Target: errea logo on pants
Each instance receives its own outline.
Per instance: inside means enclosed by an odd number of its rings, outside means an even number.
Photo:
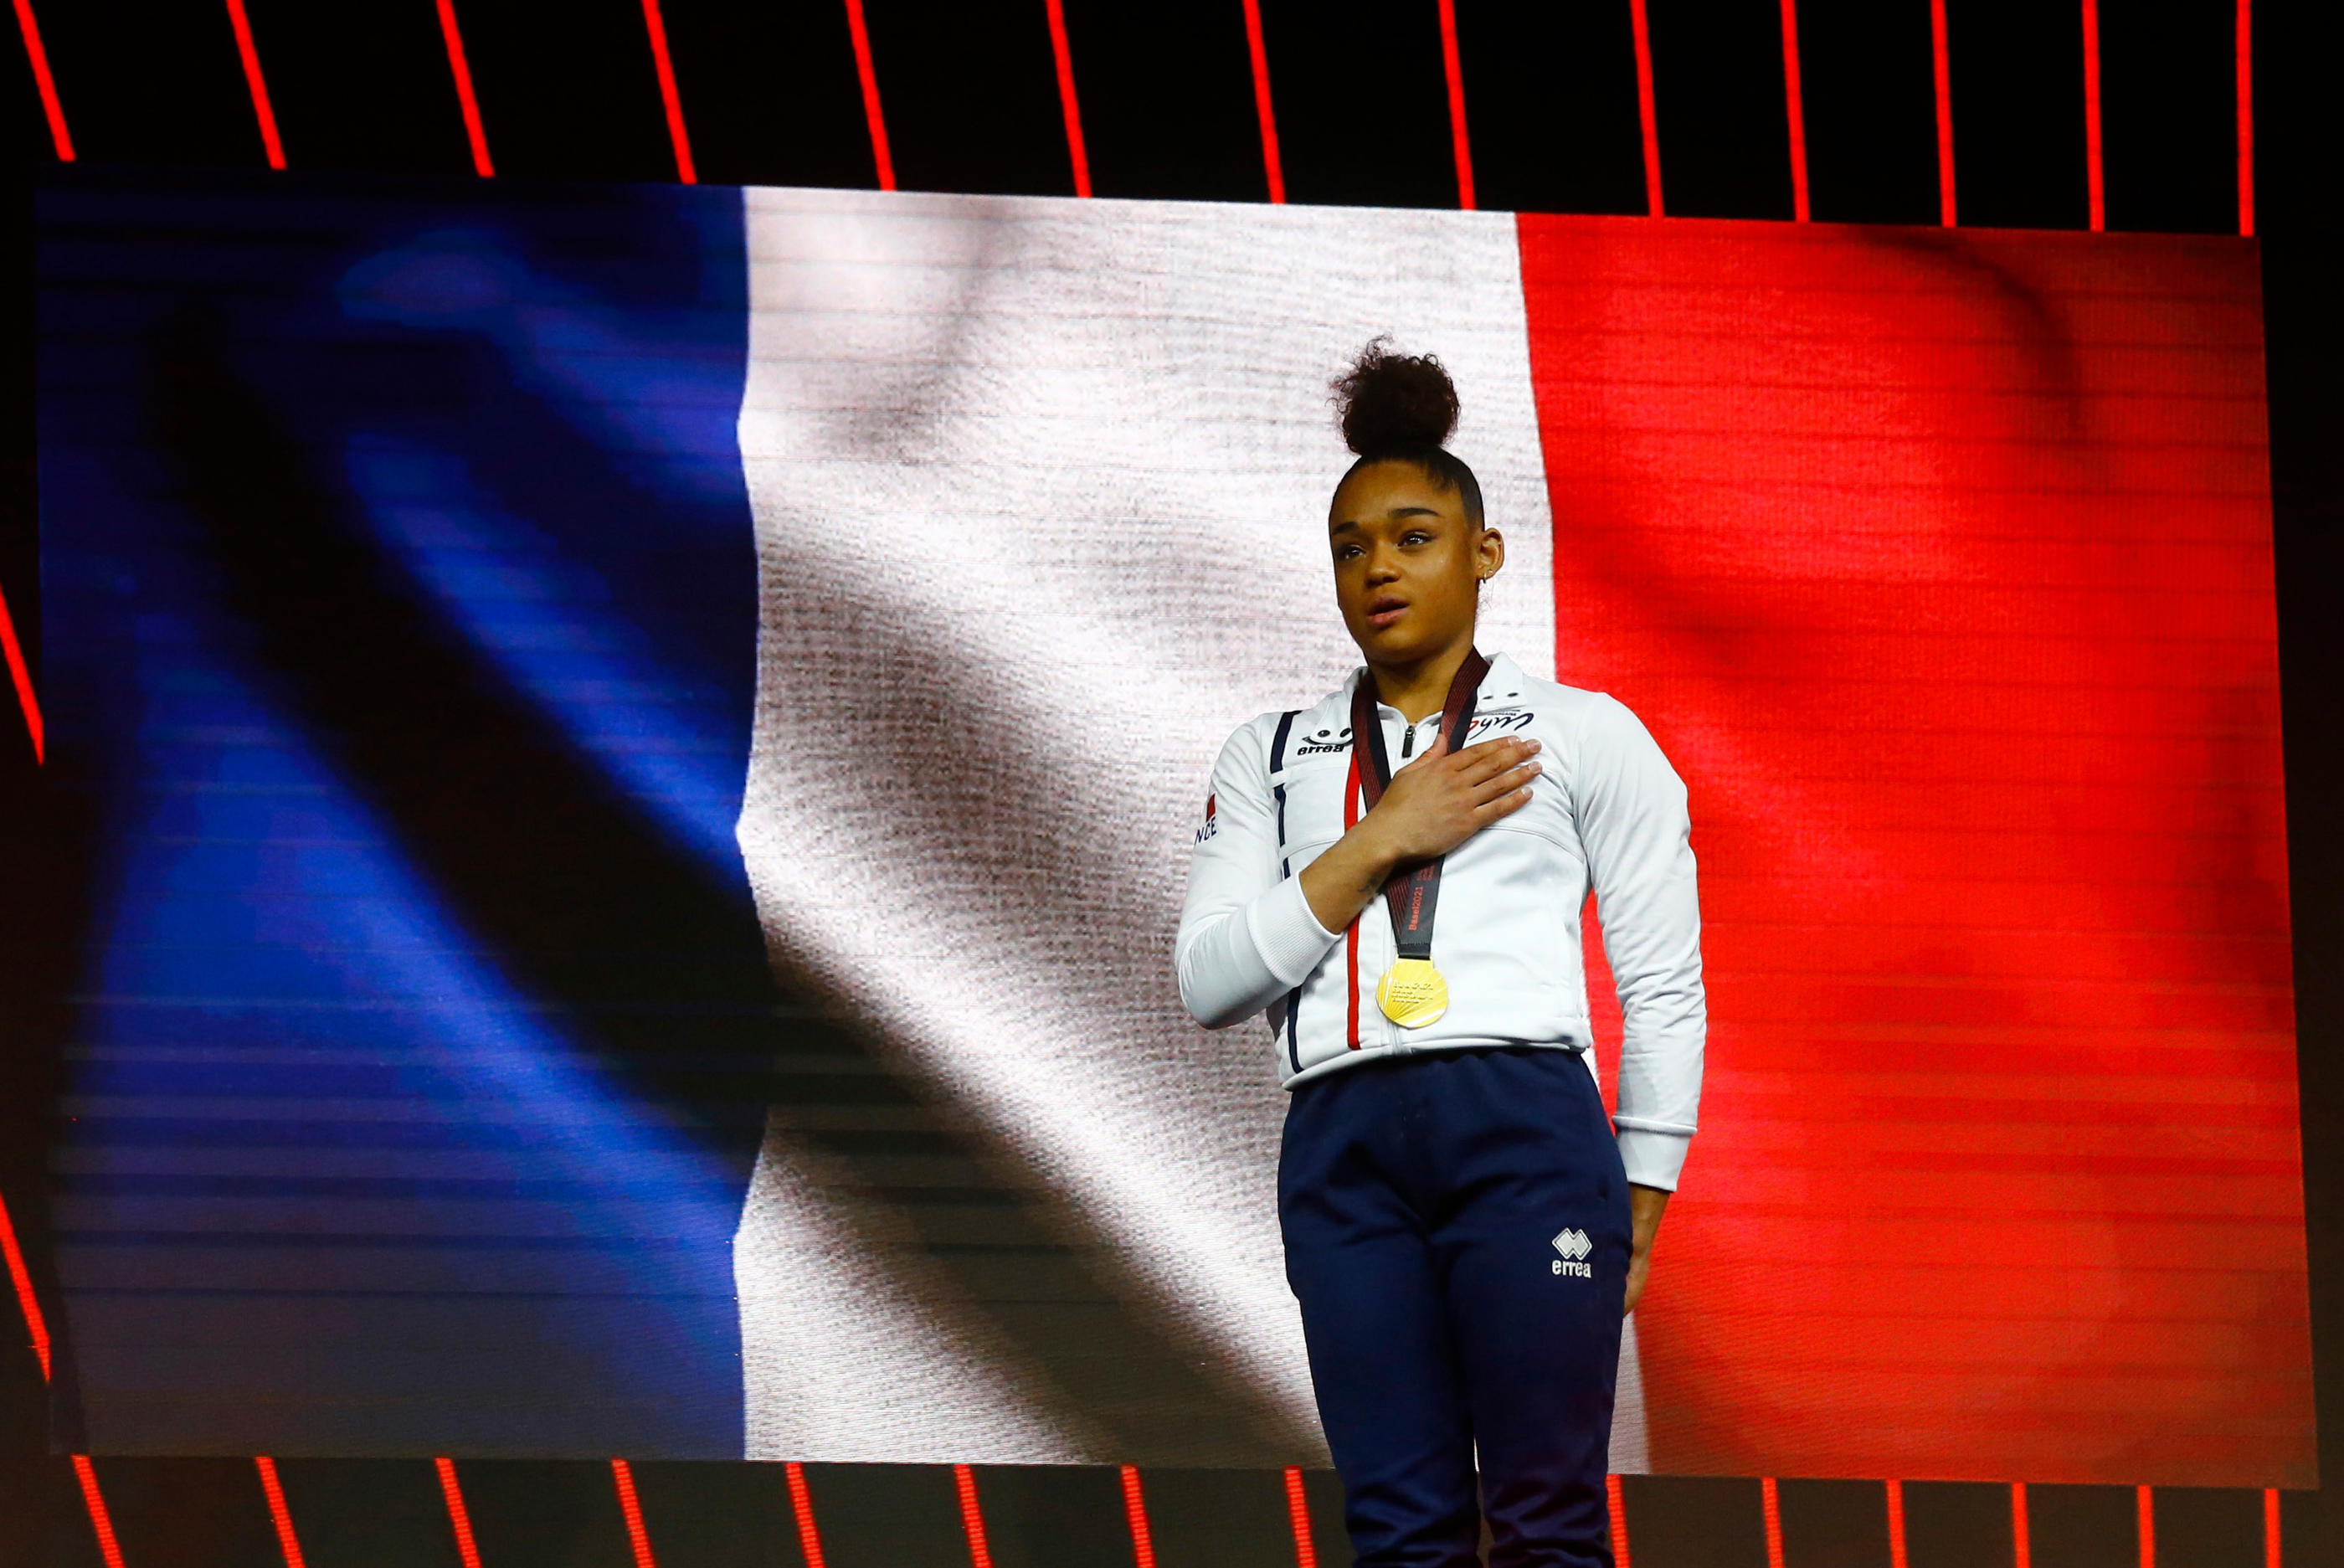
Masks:
[[[1552,1239],[1552,1245],[1561,1257],[1551,1265],[1554,1275],[1570,1275],[1592,1280],[1592,1266],[1584,1260],[1591,1254],[1592,1245],[1584,1231],[1575,1228],[1565,1228]]]

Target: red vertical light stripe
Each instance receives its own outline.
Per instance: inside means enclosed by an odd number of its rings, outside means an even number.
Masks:
[[[273,1457],[262,1455],[255,1457],[255,1463],[280,1548],[286,1568],[305,1568],[304,1559]]]
[[[462,1568],[480,1568],[480,1560],[452,1458],[436,1457],[434,1462]]]
[[[493,168],[452,0],[437,0],[437,8],[453,80],[469,140],[476,175],[484,178],[493,176]]]
[[[2251,236],[2255,230],[2255,22],[2251,0],[2238,0],[2238,233]],[[64,119],[58,119],[58,134],[64,134]]]
[[[2264,1555],[2265,1568],[2282,1568],[2280,1493],[2275,1489],[2266,1489],[2264,1495],[2264,1525],[2265,1534]]]
[[[1795,0],[1781,0],[1781,25],[1790,159],[1796,222],[1810,222],[1811,213]]]
[[[1439,0],[1439,11],[1460,208],[1472,211],[1476,207],[1454,0]]]
[[[1258,0],[1242,0],[1254,83],[1256,105],[1261,138],[1268,200],[1273,204],[1284,204],[1287,198],[1275,121],[1269,77]]]
[[[1127,1516],[1132,1537],[1136,1568],[1157,1568],[1149,1523],[1145,1507],[1140,1475],[1136,1466],[1126,1464],[1121,1467],[1121,1480]]]
[[[2155,1568],[2156,1562],[2154,1500],[2152,1487],[2141,1484],[2137,1490],[2137,1542],[2139,1568]]]
[[[1652,67],[1649,34],[1646,0],[1631,0],[1632,22],[1649,217],[1664,216]]]
[[[1775,1477],[1762,1478],[1762,1506],[1768,1568],[1784,1568],[1783,1548],[1780,1516],[1778,1485]]]
[[[658,0],[642,0],[644,19],[675,160],[680,183],[696,184],[696,174],[672,64]]]
[[[31,1341],[45,1381],[51,1377],[51,1341],[43,1313],[20,1249],[5,1201],[0,1199],[0,1255],[5,1260]]]
[[[1950,83],[1949,46],[1945,0],[1931,0],[1931,15],[1940,198],[1941,224],[1946,227],[1955,226],[1956,217],[1953,127]]]
[[[285,169],[286,160],[243,0],[226,0],[227,9],[268,162],[272,169]]]
[[[2026,1484],[2022,1482],[2013,1482],[2011,1488],[2011,1511],[2014,1550],[2014,1568],[2031,1568],[2031,1551]]]
[[[1615,1568],[1632,1568],[1623,1487],[1621,1476],[1612,1472],[1607,1475],[1606,1483],[1611,1541]]]
[[[1293,1534],[1298,1568],[1318,1568],[1318,1560],[1308,1509],[1307,1496],[1300,1467],[1288,1466],[1284,1472],[1285,1492],[1290,1527]]]
[[[1061,0],[1046,0],[1046,8],[1076,196],[1089,198],[1092,191],[1086,144],[1083,134],[1068,40]]]
[[[5,658],[38,765],[45,761],[45,730],[41,713],[29,672],[7,608],[5,594],[0,594],[0,655]],[[14,1257],[13,1240],[9,1250]]]
[[[961,1462],[953,1466],[954,1477],[963,1526],[973,1568],[993,1568],[977,1489],[972,1467]]]
[[[75,153],[30,0],[15,0],[15,7],[34,78],[48,125],[56,155],[60,161],[75,161]]]
[[[1908,1568],[1904,1503],[1901,1481],[1893,1479],[1884,1482],[1890,1552],[1891,1568]]]
[[[105,1501],[89,1455],[74,1454],[72,1461],[105,1568],[123,1568],[124,1561]]]
[[[806,1568],[827,1568],[812,1505],[810,1493],[802,1465],[794,1461],[784,1465],[784,1477]]]
[[[636,1568],[656,1568],[656,1563],[628,1460],[615,1457],[611,1460],[614,1486]]]
[[[2089,226],[2093,232],[2104,231],[2106,224],[2102,128],[2098,8],[2097,0],[2082,0],[2082,21],[2084,58]]]
[[[895,190],[895,180],[871,48],[861,0],[845,0],[851,40],[856,62],[878,185],[882,190]]]

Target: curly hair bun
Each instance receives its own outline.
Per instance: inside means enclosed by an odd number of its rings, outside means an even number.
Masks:
[[[1349,450],[1363,459],[1388,452],[1441,447],[1457,427],[1460,407],[1454,383],[1439,360],[1430,355],[1412,356],[1391,352],[1387,338],[1378,337],[1363,349],[1348,371],[1330,383],[1339,425]]]

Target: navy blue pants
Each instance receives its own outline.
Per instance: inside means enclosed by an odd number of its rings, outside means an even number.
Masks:
[[[1278,1204],[1290,1286],[1299,1301],[1321,1422],[1347,1493],[1346,1520],[1359,1568],[1460,1568],[1476,1563],[1482,1512],[1490,1526],[1493,1567],[1611,1564],[1605,1479],[1631,1227],[1627,1184],[1607,1115],[1586,1064],[1567,1049],[1523,1048],[1432,1052],[1342,1069],[1294,1090],[1285,1124]]]

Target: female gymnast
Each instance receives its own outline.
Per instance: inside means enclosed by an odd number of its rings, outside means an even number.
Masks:
[[[1611,1564],[1605,1479],[1622,1320],[1642,1292],[1654,1237],[1694,1129],[1706,1024],[1686,789],[1637,717],[1612,697],[1546,682],[1473,646],[1480,591],[1506,561],[1472,471],[1444,447],[1458,420],[1457,391],[1437,359],[1392,354],[1378,340],[1335,385],[1342,430],[1356,460],[1335,489],[1328,525],[1337,608],[1365,663],[1314,705],[1248,722],[1222,749],[1197,835],[1176,958],[1183,998],[1200,1023],[1216,1028],[1266,1013],[1288,1099],[1278,1178],[1278,1214],[1322,1425],[1347,1493],[1346,1521],[1360,1568],[1459,1568],[1474,1563],[1485,1517],[1494,1565]],[[1624,1017],[1616,1114],[1607,1118],[1593,1071],[1579,915],[1591,888]]]

